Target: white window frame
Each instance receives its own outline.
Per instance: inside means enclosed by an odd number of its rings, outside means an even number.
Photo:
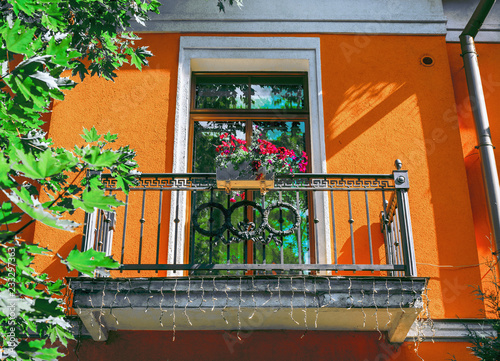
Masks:
[[[172,173],[188,173],[188,168],[191,85],[192,72],[205,72],[209,71],[220,72],[308,72],[308,77],[310,130],[311,138],[311,167],[313,173],[327,173],[321,79],[320,38],[306,37],[208,37],[186,36],[180,38],[180,44],[173,158]],[[186,227],[179,227],[175,233],[175,219],[178,214],[179,225],[186,225],[187,209],[186,192],[173,192],[171,200],[171,215],[169,232],[168,263],[184,264],[185,247],[189,244],[185,241]],[[314,192],[314,213],[319,222],[316,226],[315,238],[317,263],[331,263],[331,241],[328,199],[326,192]],[[180,205],[176,213],[176,204]],[[174,261],[174,253],[178,258]],[[178,242],[175,242],[176,232]],[[168,275],[175,275],[172,271]]]

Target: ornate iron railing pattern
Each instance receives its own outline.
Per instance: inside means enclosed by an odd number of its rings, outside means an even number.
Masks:
[[[116,219],[113,230],[121,230],[122,245],[111,245],[113,232],[109,232],[109,223],[95,222],[95,216],[87,215],[84,233],[83,249],[95,248],[104,243],[108,252],[112,249],[120,253],[121,270],[155,270],[180,270],[281,271],[285,273],[289,271],[360,271],[385,272],[389,275],[399,275],[416,276],[415,259],[407,193],[409,187],[407,173],[399,169],[391,174],[304,174],[293,176],[277,176],[274,188],[269,191],[279,193],[279,201],[269,204],[258,203],[249,199],[225,204],[211,200],[193,208],[188,216],[191,232],[196,232],[209,238],[208,251],[210,255],[208,263],[186,262],[182,264],[175,262],[168,263],[161,259],[164,252],[166,232],[162,212],[166,191],[178,196],[171,197],[176,210],[175,202],[179,202],[178,193],[185,192],[192,195],[205,192],[213,193],[216,188],[215,174],[142,174],[126,198],[127,204]],[[281,201],[281,193],[292,191],[298,195],[302,192],[328,192],[330,219],[310,221],[312,229],[317,222],[330,222],[331,235],[330,240],[323,240],[332,244],[332,262],[328,264],[313,264],[303,261],[301,241],[300,213],[295,205]],[[230,262],[230,244],[251,242],[264,244],[264,254],[262,262],[247,257],[246,250],[242,262]],[[273,228],[268,221],[269,212],[276,210],[290,212],[293,216],[292,226],[286,230]],[[377,221],[383,240],[385,260],[378,260],[372,232],[374,207],[379,208],[380,217]],[[283,237],[296,237],[297,243],[298,261],[295,265],[283,262]],[[239,208],[252,209],[262,215],[260,225],[246,216],[239,221],[232,221],[233,213]],[[281,262],[266,265],[265,246],[273,242],[281,251]],[[218,241],[227,246],[227,262],[213,262],[212,256],[213,248]],[[115,179],[108,173],[101,176],[107,190],[112,193],[120,193]],[[125,262],[130,242],[137,244],[137,262]],[[146,213],[157,216],[156,232],[145,228]],[[222,215],[223,223],[215,229],[212,223],[212,213],[214,209]],[[178,227],[183,227],[177,215],[171,215],[175,221],[169,225],[175,227],[175,242],[190,242],[177,239]],[[210,210],[210,217],[207,224],[200,224],[199,213]],[[132,209],[137,234],[131,235],[128,228]],[[354,218],[354,214],[360,215],[361,210],[365,211],[364,226],[360,227]],[[355,252],[361,248],[363,254],[369,253],[369,261],[359,262],[359,255]],[[156,251],[155,262],[144,262],[144,255],[150,255],[152,249]],[[152,206],[148,196],[151,192],[159,195]],[[380,196],[380,205],[373,205],[373,192]],[[359,246],[358,233],[364,227],[362,238],[363,246]],[[340,226],[346,222],[347,231],[339,232]],[[348,213],[338,215],[338,208]],[[131,196],[136,198],[131,209]],[[354,200],[354,193],[363,193]],[[318,238],[312,238],[309,242],[318,242]],[[100,241],[95,243],[96,235],[100,236]],[[345,202],[339,208],[338,202]]]
[[[380,191],[384,190],[389,191],[395,189],[393,174],[311,174],[313,173],[290,176],[276,175],[274,190],[313,191],[347,190],[356,191]],[[184,174],[178,173],[150,173],[141,175],[138,179],[138,185],[131,187],[131,190],[161,190],[165,189],[174,190],[209,190],[217,188],[215,174],[211,173],[188,173]],[[116,180],[109,174],[102,174],[101,177],[106,190],[113,191],[119,190]]]

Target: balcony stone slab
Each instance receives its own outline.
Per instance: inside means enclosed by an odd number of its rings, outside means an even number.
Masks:
[[[93,339],[105,341],[110,330],[309,330],[326,330],[374,331],[387,332],[389,341],[398,343],[404,341],[412,325],[423,307],[422,295],[425,291],[427,282],[426,278],[314,276],[196,276],[176,278],[135,278],[121,279],[99,278],[69,278],[73,296],[73,306]]]

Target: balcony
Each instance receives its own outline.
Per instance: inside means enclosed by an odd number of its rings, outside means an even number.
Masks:
[[[97,340],[105,340],[109,330],[156,330],[223,329],[227,330],[282,329],[364,330],[386,332],[391,342],[402,342],[421,309],[427,279],[417,278],[408,199],[408,173],[398,168],[390,174],[304,174],[293,176],[278,176],[273,188],[264,193],[233,191],[228,194],[217,189],[215,174],[142,174],[139,184],[125,197],[110,175],[102,175],[107,190],[127,204],[116,212],[97,211],[86,216],[82,250],[91,248],[105,252],[121,263],[120,269],[97,279],[78,277],[69,280],[74,294],[73,305],[88,331]],[[251,323],[257,313],[260,321]]]

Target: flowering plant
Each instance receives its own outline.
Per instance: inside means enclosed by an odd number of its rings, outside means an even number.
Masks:
[[[273,172],[276,174],[294,174],[298,172],[306,172],[308,161],[308,156],[303,150],[299,156],[296,151],[282,147],[278,147],[271,142],[262,138],[262,134],[256,131],[252,137],[251,145],[247,148],[247,142],[227,133],[220,135],[221,144],[216,146],[216,166],[220,168],[226,168],[231,164],[236,170],[240,166],[246,163],[250,165],[251,169],[257,180],[262,178],[264,172],[268,173]]]

